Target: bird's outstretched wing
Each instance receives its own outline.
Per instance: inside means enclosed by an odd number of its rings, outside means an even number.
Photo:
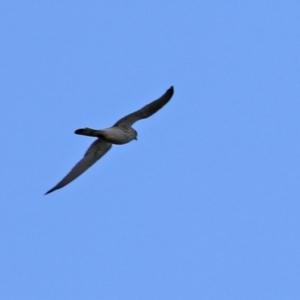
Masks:
[[[144,119],[149,117],[155,113],[160,109],[166,104],[168,103],[172,96],[174,92],[174,89],[172,85],[161,97],[145,106],[139,110],[136,111],[122,118],[117,122],[113,126],[118,126],[122,124],[128,125],[130,126],[140,119]]]
[[[112,147],[112,144],[102,140],[98,139],[97,140],[93,142],[86,152],[84,156],[72,169],[58,184],[51,189],[45,193],[45,195],[63,187],[68,184],[79,176],[95,163],[98,160]]]

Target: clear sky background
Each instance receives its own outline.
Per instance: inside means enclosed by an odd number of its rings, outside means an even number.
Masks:
[[[1,72],[0,107],[1,166],[0,237],[0,299],[30,299],[67,299],[150,299],[300,299],[300,161],[299,157],[300,105],[300,1],[7,1],[0,3],[1,44],[0,51]],[[153,117],[134,124],[140,139],[123,146],[116,146],[94,166],[65,188],[44,196],[73,166],[82,156],[94,139],[75,135],[73,130],[84,127],[107,128],[121,117],[157,98],[172,85],[176,88],[171,101]]]

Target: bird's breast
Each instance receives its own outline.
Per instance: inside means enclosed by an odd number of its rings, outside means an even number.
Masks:
[[[113,144],[119,144],[117,145],[125,144],[133,140],[135,136],[134,133],[133,129],[131,129],[131,128],[127,130],[115,127],[111,128],[109,128],[107,129],[101,130],[101,134],[102,134],[104,139],[108,142],[112,143]]]

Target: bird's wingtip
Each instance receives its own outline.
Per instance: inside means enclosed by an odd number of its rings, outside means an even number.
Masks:
[[[54,191],[55,190],[57,189],[53,188],[51,189],[44,194],[45,195],[46,195]]]
[[[168,92],[172,93],[173,95],[174,91],[174,86],[171,86],[168,90]]]

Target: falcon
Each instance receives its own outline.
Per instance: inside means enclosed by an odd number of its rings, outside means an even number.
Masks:
[[[60,182],[51,189],[44,194],[48,194],[65,186],[77,178],[110,150],[113,144],[122,145],[130,142],[133,140],[137,140],[137,131],[131,126],[136,122],[151,116],[159,110],[166,104],[167,104],[172,97],[174,92],[173,86],[171,86],[161,97],[138,110],[125,116],[115,123],[112,127],[104,129],[81,128],[76,130],[75,134],[93,137],[97,138],[90,146],[84,155],[84,156],[71,170]]]

